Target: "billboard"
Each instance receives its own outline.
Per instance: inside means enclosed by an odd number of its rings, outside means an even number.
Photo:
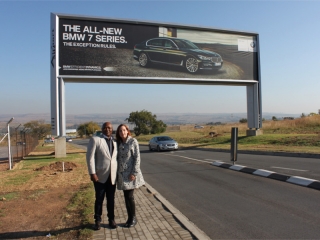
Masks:
[[[108,79],[138,78],[143,79],[197,79],[233,81],[250,80],[259,81],[259,75],[258,34],[182,26],[156,23],[145,23],[130,21],[96,19],[81,17],[59,16],[57,25],[58,43],[58,56],[57,63],[59,67],[58,75],[65,77],[71,76],[96,77]]]
[[[51,13],[50,44],[51,95],[51,123],[53,135],[65,136],[65,82],[110,83],[178,84],[247,86],[248,127],[259,129],[261,125],[261,89],[259,47],[259,35],[255,33],[191,26],[164,23],[146,22],[132,20],[112,19]]]

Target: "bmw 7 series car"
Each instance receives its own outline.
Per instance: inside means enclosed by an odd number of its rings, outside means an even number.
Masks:
[[[217,53],[210,51],[201,49],[195,45],[195,44],[188,40],[176,38],[159,37],[144,41],[134,46],[133,55],[134,59],[138,61],[141,67],[148,67],[151,63],[155,63],[179,66],[183,67],[190,73],[197,73],[200,69],[207,70],[219,70],[223,64],[223,60],[221,56]]]

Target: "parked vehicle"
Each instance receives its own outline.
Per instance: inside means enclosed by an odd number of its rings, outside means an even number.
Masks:
[[[222,57],[217,53],[211,51],[199,49],[195,44],[188,40],[176,38],[159,37],[157,38],[150,39],[135,45],[134,48],[133,55],[134,59],[138,61],[141,67],[148,67],[152,63],[156,63],[179,66],[183,67],[190,73],[196,73],[199,69],[214,70],[218,70],[222,67],[223,63]]]
[[[159,151],[170,150],[178,150],[178,144],[175,140],[170,137],[166,136],[155,136],[157,137],[153,137],[149,142],[149,149],[150,151],[155,150]]]
[[[44,141],[44,143],[53,143],[54,141],[54,139],[52,138],[45,138]]]

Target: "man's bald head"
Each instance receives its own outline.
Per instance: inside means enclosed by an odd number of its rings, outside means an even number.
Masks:
[[[103,134],[109,137],[112,135],[113,129],[111,122],[107,122],[103,123],[103,124],[101,129]]]

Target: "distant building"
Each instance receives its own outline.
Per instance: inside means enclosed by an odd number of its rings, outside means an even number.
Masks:
[[[66,136],[74,138],[77,136],[77,129],[66,129]]]
[[[77,133],[77,129],[66,129],[66,134],[70,134],[74,133],[75,135]]]

